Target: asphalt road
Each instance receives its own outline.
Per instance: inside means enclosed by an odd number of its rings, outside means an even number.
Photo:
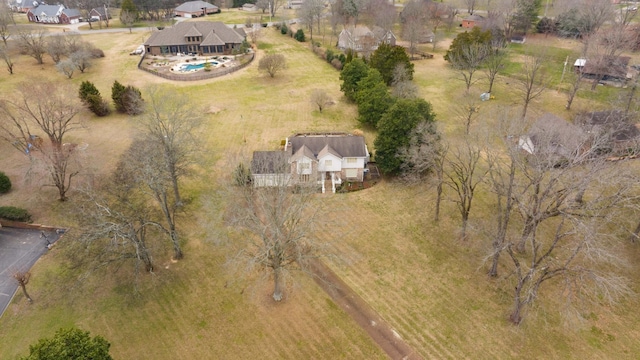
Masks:
[[[17,283],[12,277],[12,273],[16,271],[28,271],[41,256],[48,251],[45,239],[41,238],[41,230],[9,228],[3,226],[0,230],[0,317],[4,312],[18,287]],[[50,243],[57,241],[59,235],[54,231],[45,232]]]

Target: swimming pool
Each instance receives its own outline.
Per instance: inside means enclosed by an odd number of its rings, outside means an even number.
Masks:
[[[183,71],[187,71],[203,69],[205,67],[205,63],[200,63],[202,64],[190,64],[182,65],[184,66],[180,69]],[[218,62],[212,61],[210,61],[209,64],[213,65],[211,66],[218,65]]]

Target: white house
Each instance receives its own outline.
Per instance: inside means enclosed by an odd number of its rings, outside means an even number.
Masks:
[[[304,183],[315,183],[321,188],[323,193],[330,190],[336,192],[336,186],[341,184],[345,181],[363,182],[366,166],[369,160],[369,153],[363,136],[340,133],[310,133],[308,134],[297,134],[286,139],[283,151],[261,152],[254,152],[252,164],[252,173],[254,186],[273,186],[286,180],[289,185]],[[288,166],[283,165],[286,158]]]

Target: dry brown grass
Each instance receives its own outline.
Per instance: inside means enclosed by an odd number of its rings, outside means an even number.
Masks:
[[[28,307],[19,295],[0,322],[0,359],[24,355],[30,343],[64,325],[77,325],[111,340],[114,358],[192,359],[197,358],[245,359],[250,358],[385,358],[381,352],[311,280],[301,276],[284,303],[275,304],[269,300],[269,283],[247,288],[251,280],[234,280],[224,265],[228,257],[227,238],[218,213],[229,199],[219,199],[219,181],[235,164],[228,155],[277,148],[282,138],[298,131],[351,131],[357,128],[354,105],[346,104],[339,90],[338,73],[300,44],[271,30],[264,39],[264,50],[286,54],[290,67],[272,79],[258,72],[255,64],[231,76],[192,83],[169,82],[134,69],[138,58],[127,55],[141,41],[140,34],[94,35],[88,39],[107,51],[107,57],[85,75],[74,76],[73,83],[91,79],[107,98],[114,80],[143,87],[152,82],[190,95],[195,105],[217,110],[207,116],[200,178],[187,182],[186,196],[193,198],[194,218],[182,219],[186,259],[172,265],[167,256],[155,260],[167,266],[160,268],[155,276],[143,276],[139,298],[120,282],[127,270],[95,274],[81,289],[68,289],[72,276],[62,266],[64,241],[34,268],[30,292],[36,303]],[[640,351],[637,327],[640,319],[631,302],[620,307],[588,306],[582,314],[586,320],[567,326],[555,310],[562,305],[549,288],[523,325],[515,328],[505,320],[511,303],[508,279],[488,280],[482,263],[488,244],[477,234],[465,242],[457,241],[458,219],[451,204],[446,203],[440,224],[432,223],[433,190],[423,185],[410,187],[385,180],[369,190],[344,195],[326,196],[330,225],[318,234],[335,245],[341,255],[329,265],[388,321],[424,358],[634,358]],[[84,113],[90,127],[73,135],[74,140],[89,143],[88,154],[96,174],[109,174],[118,155],[129,144],[134,120],[117,114],[101,120]],[[452,101],[463,86],[446,67],[439,52],[435,59],[416,61],[416,80],[424,97],[432,102],[446,136],[453,137],[463,128],[451,114]],[[15,191],[0,198],[0,203],[26,207],[36,214],[36,220],[67,226],[65,214],[69,205],[56,203],[52,194],[14,181]],[[42,67],[30,65],[33,59],[20,58],[19,74],[0,84],[3,95],[26,76],[26,69],[65,82],[49,63]],[[25,173],[23,157],[1,142],[0,168],[13,177]],[[322,88],[338,102],[319,115],[308,99],[313,88]],[[502,79],[496,90],[497,100],[481,105],[486,109],[515,102],[510,86]],[[550,92],[541,103],[560,107],[564,99]],[[491,208],[479,201],[475,218],[490,216]],[[365,134],[370,149],[375,135],[367,130]],[[495,119],[485,118],[480,122],[489,123]]]

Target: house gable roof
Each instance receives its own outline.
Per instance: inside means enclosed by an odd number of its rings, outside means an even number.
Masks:
[[[315,154],[306,145],[302,145],[291,157],[291,161],[297,161],[304,157],[308,158],[312,160],[316,160]]]
[[[478,15],[471,15],[463,19],[464,20],[470,22],[481,22],[485,20],[486,19],[482,16]]]
[[[357,157],[366,158],[368,155],[365,142],[364,137],[360,136],[345,134],[298,134],[291,137],[288,140],[291,147],[292,153],[296,153],[302,146],[307,146],[316,159],[324,149],[325,152],[341,158],[350,157]]]
[[[582,72],[586,74],[595,74],[604,75],[616,78],[623,79],[627,77],[627,70],[630,57],[624,56],[617,57],[607,56],[603,56],[598,58],[584,60],[583,68]]]
[[[65,9],[61,12],[64,14],[68,17],[70,18],[79,17],[81,16],[79,9]]]
[[[223,45],[225,44],[212,30],[205,38],[200,45],[206,46],[209,45]]]
[[[332,155],[338,158],[342,158],[342,156],[328,144],[318,153],[318,159],[325,157],[328,155]]]
[[[193,13],[202,13],[202,8],[211,9],[218,9],[218,7],[204,1],[188,1],[176,7],[174,11]]]
[[[183,35],[186,36],[202,36],[202,33],[194,26],[193,26]]]
[[[579,152],[586,142],[588,138],[587,134],[579,127],[551,113],[546,113],[535,121],[529,130],[528,135],[536,152],[540,152],[556,156],[570,156]]]
[[[96,7],[91,10],[91,12],[96,12],[101,16],[106,16],[105,8],[103,7]]]
[[[37,16],[41,16],[43,15],[49,17],[53,17],[58,16],[63,12],[61,11],[65,9],[63,5],[38,5],[38,6],[32,9],[29,11]]]
[[[613,140],[620,141],[627,141],[640,137],[640,130],[634,125],[629,117],[621,110],[608,110],[606,111],[602,111],[583,113],[577,115],[574,119],[574,123],[578,124],[590,132],[597,131],[603,131],[609,133]]]
[[[195,22],[181,22],[169,28],[152,33],[152,34],[145,44],[147,46],[157,46],[180,45],[187,44],[185,37],[188,31],[197,31],[201,34],[209,34],[212,32],[224,43],[240,44],[245,38],[238,32],[221,22],[197,21]]]

